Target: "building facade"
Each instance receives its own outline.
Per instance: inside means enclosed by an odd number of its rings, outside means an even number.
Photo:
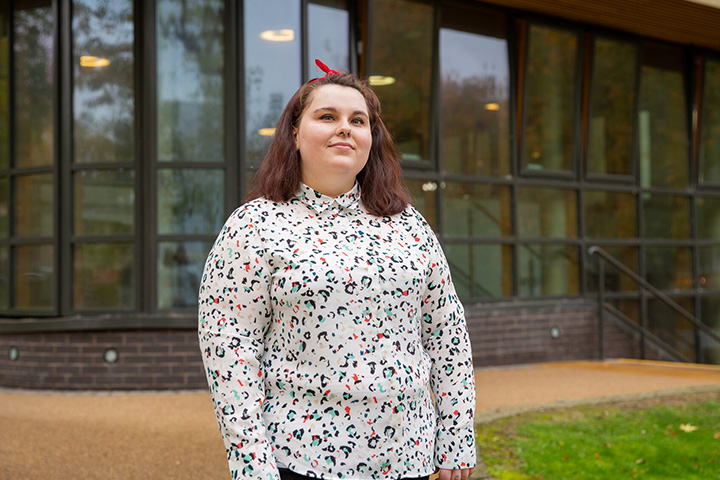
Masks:
[[[620,356],[666,358],[651,342],[616,321],[598,322],[598,259],[588,254],[589,247],[599,246],[720,334],[720,1],[536,0],[11,0],[0,7],[0,386],[43,388],[195,388],[205,386],[195,331],[199,278],[206,255],[227,215],[240,203],[265,152],[282,108],[303,81],[323,75],[313,64],[318,57],[333,68],[366,75],[383,102],[385,122],[395,138],[409,190],[443,244],[459,294],[465,305],[477,366]],[[689,361],[720,364],[720,344],[610,266],[603,285],[609,302],[630,321],[642,324]]]

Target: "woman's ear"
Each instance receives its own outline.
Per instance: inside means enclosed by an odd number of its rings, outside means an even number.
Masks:
[[[296,150],[299,150],[298,135],[298,131],[297,127],[293,126],[293,135],[296,147]]]

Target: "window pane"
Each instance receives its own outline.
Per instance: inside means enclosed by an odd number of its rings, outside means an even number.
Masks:
[[[224,2],[220,0],[192,0],[180,2],[176,0],[159,0],[157,4],[157,127],[158,161],[195,161],[224,162],[224,144],[225,134],[224,111]]]
[[[637,238],[637,213],[635,195],[628,193],[609,192],[599,191],[584,191],[585,236],[592,238]]]
[[[690,237],[690,199],[687,197],[647,194],[643,194],[642,199],[644,218],[644,236],[647,238],[659,238],[686,239]]]
[[[530,28],[525,80],[525,96],[524,105],[525,125],[522,158],[523,168],[541,170],[570,171],[572,167],[572,152],[574,133],[575,90],[578,42],[577,33],[531,24]]]
[[[509,236],[511,232],[510,187],[473,184],[467,184],[452,182],[447,182],[443,191],[443,233],[447,235],[453,235],[469,237],[502,237]]]
[[[301,86],[300,2],[289,2],[285,0],[244,1],[244,15],[245,111],[245,122],[248,162],[259,164],[265,154],[278,119],[283,109],[295,91]]]
[[[406,179],[405,182],[412,196],[412,204],[425,218],[433,230],[436,230],[436,218],[437,214],[436,195],[436,191],[438,187],[437,183],[431,180],[410,179]]]
[[[403,0],[374,0],[369,26],[371,63],[367,70],[370,76],[390,77],[394,83],[388,84],[371,79],[371,84],[382,102],[384,111],[383,120],[395,140],[397,150],[404,160],[425,160],[429,158],[428,147],[432,72],[433,32],[433,7],[428,4]]]
[[[711,246],[709,247],[698,247],[699,265],[699,287],[709,289],[720,289],[720,246]]]
[[[134,257],[134,246],[130,244],[113,243],[111,244],[84,244],[76,246],[74,250],[74,293],[73,298],[75,310],[91,309],[118,309],[129,310],[135,307],[135,273],[133,265]]]
[[[682,50],[678,48],[647,46],[643,52],[643,62],[640,81],[639,116],[638,121],[641,176],[642,187],[659,186],[681,188],[688,187],[688,136],[686,112],[686,94],[683,81],[684,57]]]
[[[217,169],[158,169],[158,234],[207,234],[219,231],[224,220],[224,177],[223,170]]]
[[[212,246],[212,242],[160,242],[158,250],[158,278],[157,282],[158,308],[185,307],[197,306],[198,292],[201,272],[208,253]]]
[[[453,281],[458,294],[461,299],[476,298],[495,298],[512,296],[512,247],[500,245],[449,244],[443,247],[451,269]]]
[[[324,73],[319,70],[315,63],[315,59],[319,59],[333,69],[341,72],[350,71],[349,36],[349,17],[346,0],[321,0],[309,3],[307,8],[308,22],[307,38],[308,46],[308,73],[311,78],[323,77]]]
[[[10,302],[10,267],[9,248],[6,246],[0,246],[0,309],[5,309],[9,308]]]
[[[609,263],[605,261],[605,289],[610,292],[629,291],[634,291],[638,289],[637,284],[627,275],[619,270]],[[600,245],[600,247],[617,260],[636,274],[638,273],[638,252],[636,247],[626,246]],[[587,283],[589,292],[597,292],[598,288],[598,265],[601,260],[600,257],[594,255],[587,258],[586,269]]]
[[[7,238],[9,234],[9,204],[8,179],[0,177],[0,238]]]
[[[79,235],[101,235],[130,234],[134,232],[134,170],[89,170],[76,172],[74,176],[74,234]]]
[[[73,72],[74,162],[81,163],[132,162],[134,157],[134,111],[133,0],[118,0],[111,2],[104,0],[73,0]]]
[[[9,2],[4,2],[0,9],[0,40],[0,171],[9,168],[9,137],[10,133],[9,126],[9,108],[10,104],[9,89],[10,66],[9,45],[9,32],[6,27],[9,21]]]
[[[55,276],[54,267],[54,250],[52,245],[33,245],[31,246],[18,246],[14,248],[15,256],[15,295],[14,304],[16,308],[39,309],[50,309],[53,305],[53,288]]]
[[[535,244],[520,244],[518,246],[519,296],[526,297],[560,295],[570,295],[579,293],[578,262],[578,247],[567,245]]]
[[[697,197],[696,201],[697,211],[697,234],[700,239],[720,240],[720,198],[716,197]]]
[[[576,191],[546,188],[519,187],[518,194],[517,214],[518,218],[518,236],[526,238],[546,237],[553,238],[577,238],[577,196]]]
[[[456,17],[444,12],[442,21],[446,27],[440,30],[441,117],[441,149],[443,170],[450,173],[461,173],[482,176],[504,176],[509,174],[510,143],[509,132],[509,73],[507,43],[505,37],[504,16],[484,12],[473,31],[465,31],[467,16]],[[494,30],[500,30],[501,38],[496,38]],[[472,9],[467,13],[477,13]]]
[[[653,246],[647,246],[645,249],[646,263],[646,280],[657,288],[662,290],[679,289],[688,289],[692,288],[691,248],[687,247]]]
[[[14,52],[14,82],[15,166],[20,168],[53,164],[54,134],[54,107],[55,70],[54,41],[55,22],[50,0],[25,1],[15,1],[13,46]]]
[[[648,328],[656,335],[672,347],[679,351],[686,358],[693,361],[695,357],[695,349],[694,326],[684,317],[669,306],[659,300],[651,297],[648,301]],[[691,298],[672,298],[673,301],[690,313],[694,314],[693,301]]]
[[[15,188],[16,215],[15,220],[15,235],[23,237],[41,236],[48,237],[54,236],[54,188],[52,174],[37,174],[35,175],[25,175],[16,177]]]
[[[588,173],[626,175],[633,175],[632,163],[634,114],[636,83],[637,49],[633,44],[598,38],[594,41],[593,63],[593,71],[591,83],[591,97],[588,143]]]
[[[716,334],[720,334],[720,298],[716,296],[712,297],[701,297],[700,302],[700,315],[701,321],[712,328]],[[716,341],[709,338],[705,335],[701,333],[702,339],[702,345],[703,357],[700,361],[720,365],[720,344]]]
[[[709,182],[720,183],[720,60],[706,60],[705,65],[705,77],[703,93],[703,101],[701,119],[701,128],[700,165],[699,178],[701,182]]]

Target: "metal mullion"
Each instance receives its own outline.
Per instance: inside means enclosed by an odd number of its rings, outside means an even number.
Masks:
[[[135,304],[130,310],[137,312],[144,312],[144,305],[143,292],[147,291],[143,267],[146,263],[143,257],[147,248],[142,242],[145,237],[142,219],[143,219],[146,175],[142,167],[147,164],[146,145],[150,144],[148,132],[154,132],[152,124],[146,123],[146,118],[144,114],[147,110],[145,94],[146,90],[145,85],[155,85],[145,81],[146,66],[144,60],[147,49],[144,48],[148,37],[153,35],[154,30],[148,22],[154,18],[150,15],[146,15],[145,7],[149,10],[153,9],[156,2],[144,2],[136,0],[133,3],[133,22],[134,38],[133,45],[134,67],[134,77],[133,81],[135,106],[135,144],[133,145],[134,161],[130,167],[135,172],[133,184],[135,199],[133,207],[134,221],[134,234],[131,242],[133,246],[133,268],[135,272],[135,288],[134,292]]]
[[[142,124],[143,138],[143,149],[138,151],[142,156],[142,161],[138,165],[138,186],[140,194],[136,203],[137,227],[136,234],[137,283],[136,287],[137,303],[137,311],[145,313],[154,313],[156,274],[156,261],[157,249],[155,233],[157,196],[156,186],[157,146],[157,79],[156,12],[156,1],[145,2],[136,0],[136,5],[141,5],[142,19],[135,25],[140,25],[142,45],[136,45],[136,51],[142,52],[142,57],[135,57],[140,59],[141,71],[137,77],[141,86],[145,86],[136,97],[143,100],[138,118]]]
[[[234,145],[236,149],[236,157],[231,157],[227,159],[238,166],[236,174],[238,189],[236,200],[229,205],[239,204],[243,196],[247,193],[246,189],[247,181],[250,175],[249,170],[257,171],[257,166],[252,166],[248,161],[246,153],[247,142],[245,125],[246,113],[245,95],[238,94],[236,98],[236,102],[232,104],[236,107],[237,113],[235,117],[236,123],[227,126],[228,135],[231,131],[237,139]],[[235,66],[232,73],[237,77],[230,77],[229,85],[237,85],[236,92],[245,92],[245,59],[244,50],[245,46],[243,33],[244,29],[244,2],[240,5],[232,0],[225,4],[233,3],[233,8],[228,11],[231,22],[231,38],[237,49],[235,57],[231,60]]]
[[[57,60],[60,67],[59,89],[60,93],[58,101],[59,109],[59,137],[60,145],[58,162],[59,166],[59,191],[55,193],[59,199],[58,225],[59,231],[58,250],[59,264],[59,289],[58,308],[60,315],[68,315],[72,308],[73,258],[73,247],[71,239],[73,224],[73,186],[72,182],[73,128],[72,103],[73,86],[72,51],[71,10],[70,0],[63,1],[59,15],[61,32]]]
[[[241,199],[243,173],[240,164],[242,142],[234,132],[239,132],[241,123],[240,118],[242,110],[240,109],[238,92],[245,91],[238,88],[239,76],[240,69],[238,64],[239,36],[240,31],[237,19],[238,2],[230,0],[225,2],[224,49],[224,86],[225,90],[224,113],[224,162],[219,166],[224,168],[225,204],[223,211],[226,216],[230,214],[230,210],[240,203]]]
[[[7,191],[8,213],[8,236],[7,240],[8,256],[8,288],[9,286],[7,312],[12,312],[15,302],[15,277],[13,273],[15,269],[14,234],[15,230],[15,204],[13,168],[15,164],[16,147],[15,136],[15,97],[13,93],[15,89],[15,77],[12,65],[14,65],[15,55],[14,48],[15,38],[13,25],[14,21],[14,1],[10,0],[7,6],[8,18],[8,50],[7,54],[8,60],[8,100],[8,138],[9,142],[8,149]]]

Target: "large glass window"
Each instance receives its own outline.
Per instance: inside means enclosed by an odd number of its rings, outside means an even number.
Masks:
[[[703,94],[703,104],[701,118],[701,128],[700,165],[699,178],[700,182],[720,184],[720,60],[714,59],[708,59],[705,63]]]
[[[289,2],[285,0],[244,1],[244,77],[245,134],[247,162],[254,165],[259,165],[266,151],[283,108],[301,84],[301,60],[302,56],[300,31],[301,17],[301,2]]]
[[[528,238],[544,237],[549,238],[577,238],[577,195],[575,191],[553,188],[519,187],[517,196],[518,236]]]
[[[703,246],[698,248],[699,267],[698,286],[705,289],[720,289],[720,246]]]
[[[499,13],[481,12],[470,9],[448,9],[442,14],[443,27],[440,31],[441,129],[441,156],[442,168],[445,172],[481,176],[504,176],[510,174],[510,138],[509,133],[510,81],[505,21],[505,17]]]
[[[696,202],[697,230],[697,235],[699,239],[720,241],[720,197],[697,197]]]
[[[579,294],[579,280],[578,247],[570,245],[540,244],[521,244],[517,246],[518,264],[518,280],[519,296],[526,297],[570,295]]]
[[[226,145],[225,12],[223,0],[158,0],[156,13],[157,33],[157,159],[160,164],[155,171],[157,232],[155,275],[155,308],[192,307],[197,304],[197,291],[205,255],[225,218],[227,171]],[[252,5],[260,2],[245,2]]]
[[[596,37],[593,46],[593,66],[591,82],[590,105],[588,124],[588,174],[630,175],[634,174],[632,161],[637,68],[637,48],[634,44]]]
[[[73,291],[73,307],[78,310],[110,309],[133,310],[136,304],[135,284],[136,270],[134,238],[135,228],[135,82],[133,2],[129,0],[110,2],[99,0],[74,0],[72,4],[73,130],[73,196],[74,200]]]
[[[429,160],[430,119],[434,9],[428,4],[405,0],[373,0],[369,28],[369,62],[366,73],[382,102],[384,111],[384,122],[395,139],[398,152],[404,160]]]
[[[484,244],[460,244],[452,243],[445,246],[445,253],[453,275],[453,282],[460,298],[499,298],[513,295],[512,276],[512,247],[508,245]]]
[[[308,74],[310,78],[316,78],[324,75],[315,64],[315,59],[319,59],[331,68],[341,72],[350,71],[349,30],[349,16],[347,0],[311,0],[307,6],[308,28],[307,34],[308,50]]]
[[[646,280],[658,289],[689,289],[693,287],[692,264],[692,255],[691,248],[679,246],[653,246],[645,246],[645,258]]]
[[[443,231],[446,235],[468,237],[496,238],[509,236],[511,232],[510,187],[451,182],[446,182],[443,191]]]
[[[574,168],[573,159],[573,150],[575,135],[576,90],[579,41],[576,32],[532,24],[529,28],[524,83],[524,130],[522,154],[522,165],[524,169],[569,172]]]
[[[684,239],[690,238],[690,202],[688,197],[652,194],[647,193],[642,196],[644,223],[644,237],[649,238]]]
[[[659,187],[684,188],[688,186],[689,156],[688,145],[687,98],[683,77],[685,65],[684,52],[679,48],[646,44],[643,49],[643,56],[640,83],[638,127],[641,183],[642,187]]]

